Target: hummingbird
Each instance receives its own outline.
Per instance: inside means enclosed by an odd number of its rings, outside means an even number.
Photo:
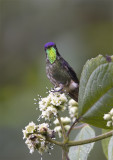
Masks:
[[[55,43],[53,42],[49,42],[45,44],[44,49],[45,47],[46,57],[46,72],[47,76],[50,81],[54,86],[54,91],[59,92],[61,92],[69,94],[70,97],[76,101],[78,101],[79,84],[79,81],[76,74],[72,68],[68,63],[69,62],[65,61],[59,53]],[[57,90],[55,90],[55,88],[60,88]]]

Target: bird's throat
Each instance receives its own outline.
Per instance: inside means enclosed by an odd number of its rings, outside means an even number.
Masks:
[[[51,64],[55,62],[56,58],[56,49],[53,47],[51,47],[46,50],[48,58]]]

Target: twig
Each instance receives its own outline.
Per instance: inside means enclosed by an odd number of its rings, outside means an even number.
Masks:
[[[74,146],[86,144],[94,142],[107,138],[111,136],[113,136],[113,131],[111,131],[100,135],[93,138],[88,139],[79,141],[74,141],[76,142],[72,141],[68,141],[67,146]]]
[[[80,119],[81,118],[77,119],[76,119],[71,126],[67,133],[67,137],[69,137],[69,135],[74,126],[77,125]]]
[[[66,137],[66,133],[62,122],[60,117],[58,113],[57,112],[57,117],[59,121],[62,131],[62,136],[63,134],[64,142],[67,138]]]
[[[51,143],[55,144],[62,147],[64,144],[64,143],[57,141],[54,140],[49,137],[46,137],[46,140]]]
[[[73,130],[80,129],[89,124],[86,123],[84,123],[80,125],[73,128]]]

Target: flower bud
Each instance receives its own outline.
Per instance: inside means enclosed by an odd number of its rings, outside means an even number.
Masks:
[[[78,106],[78,104],[75,100],[71,99],[69,102],[69,105],[72,106]]]
[[[70,128],[70,125],[65,125],[64,127],[67,132]]]
[[[111,127],[112,125],[112,121],[108,121],[106,126]]]
[[[104,114],[104,117],[102,117],[106,120],[110,120],[111,119],[111,115],[109,114]]]
[[[71,120],[69,117],[61,117],[61,120],[64,126],[65,125],[70,124]]]
[[[112,108],[109,113],[110,113],[111,116],[113,116],[113,108]]]

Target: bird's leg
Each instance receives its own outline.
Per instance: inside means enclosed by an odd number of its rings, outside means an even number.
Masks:
[[[64,88],[63,84],[59,84],[59,86],[54,88],[53,92],[61,92],[62,94],[63,86]]]
[[[54,88],[53,92],[62,92],[62,89],[64,88],[56,87],[58,88]]]

